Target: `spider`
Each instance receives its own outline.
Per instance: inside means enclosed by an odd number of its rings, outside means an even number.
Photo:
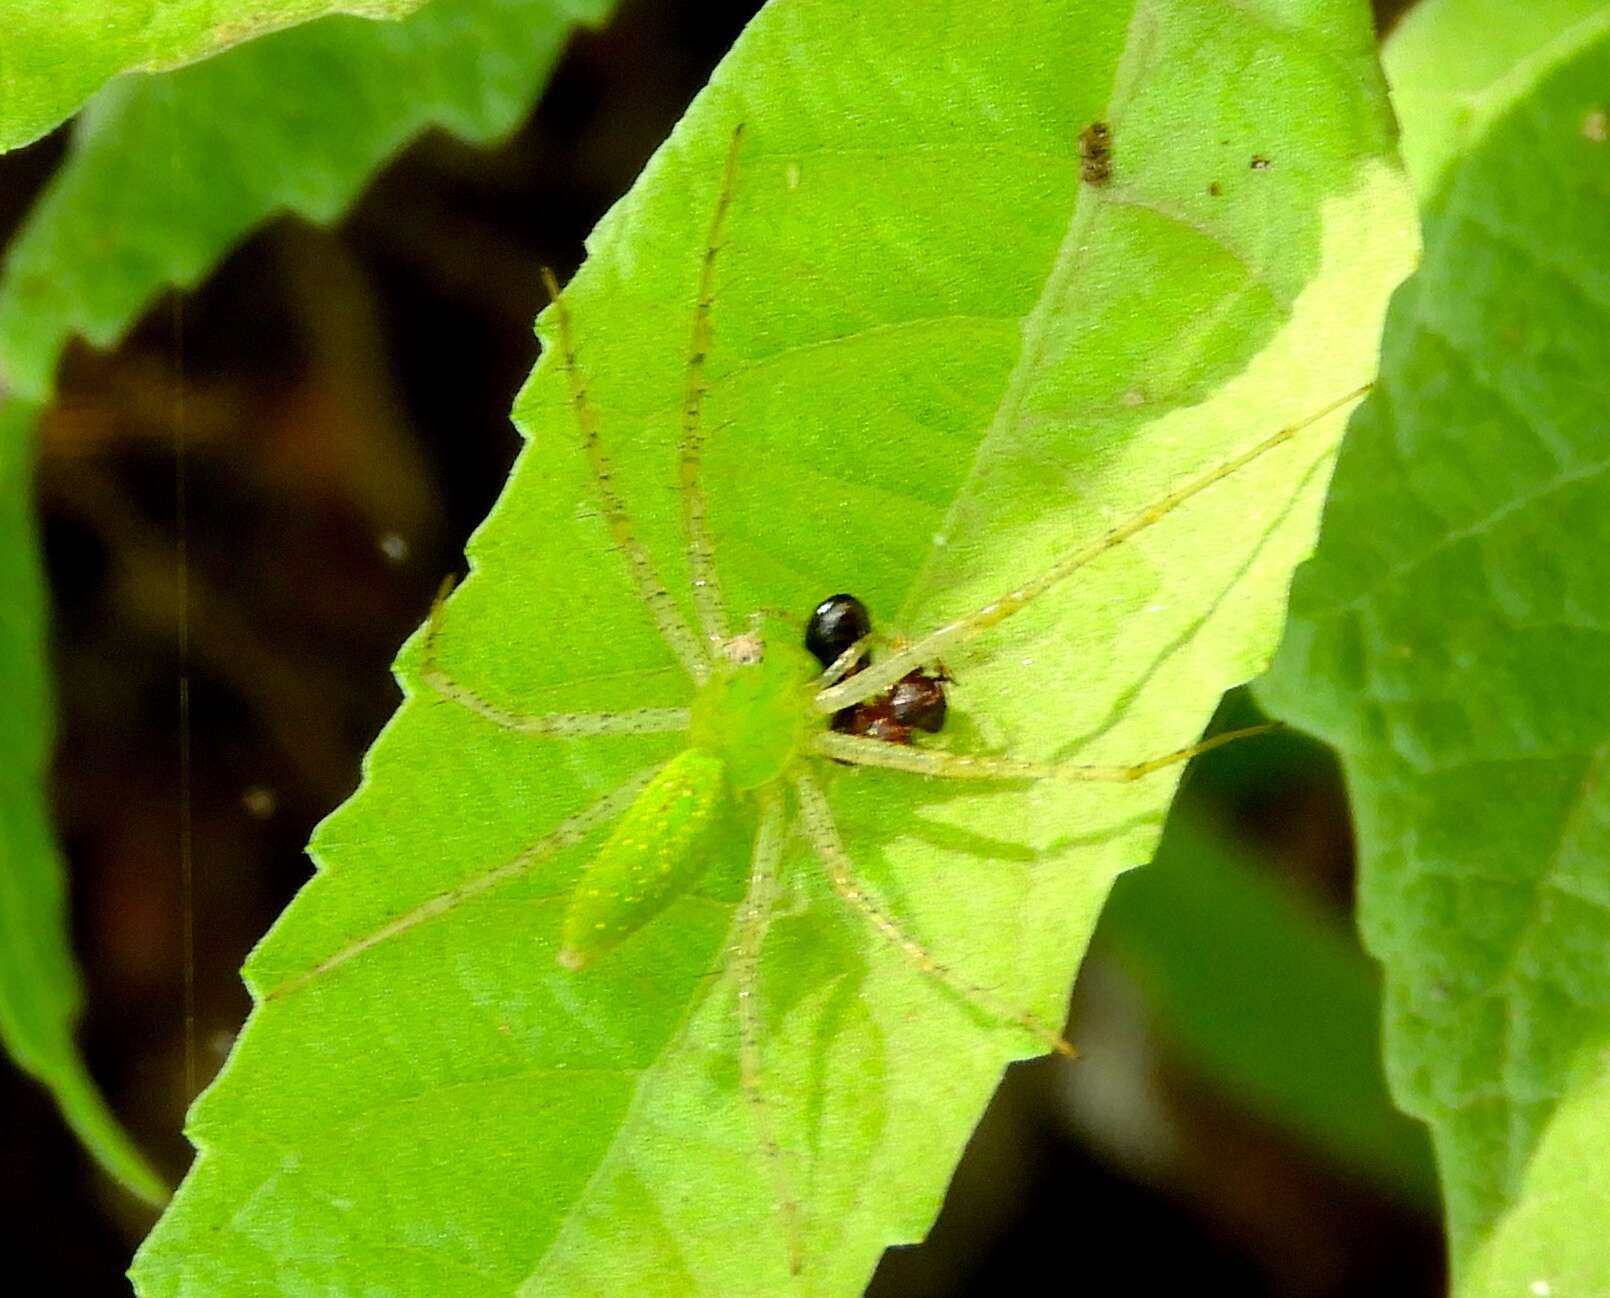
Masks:
[[[615,712],[521,713],[460,682],[440,664],[448,585],[435,600],[423,634],[419,679],[446,704],[467,710],[492,726],[543,740],[589,742],[620,735],[679,734],[687,740],[680,753],[640,772],[559,823],[513,860],[415,908],[269,993],[277,998],[470,898],[538,868],[567,848],[602,839],[567,902],[556,948],[557,961],[580,977],[651,923],[706,873],[717,828],[735,807],[754,823],[746,886],[729,932],[726,967],[735,985],[738,1083],[770,1175],[790,1271],[804,1267],[802,1214],[766,1092],[758,963],[781,886],[779,874],[789,834],[802,837],[832,893],[919,975],[1062,1056],[1075,1054],[1060,1029],[932,953],[861,879],[830,804],[824,778],[840,766],[894,771],[936,780],[1015,786],[1042,781],[1132,782],[1268,726],[1236,731],[1129,765],[1084,765],[918,746],[913,731],[939,732],[947,712],[942,656],[1018,613],[1101,556],[1362,394],[1353,392],[1196,477],[1086,545],[1065,553],[992,600],[872,659],[864,650],[871,622],[859,600],[839,595],[818,607],[805,645],[775,614],[759,611],[735,634],[722,589],[703,485],[705,362],[711,343],[715,267],[735,183],[742,128],[733,132],[700,268],[683,387],[676,457],[665,469],[678,491],[693,622],[672,596],[617,487],[564,294],[551,272],[543,275],[552,303],[557,356],[592,494],[627,578],[687,683],[688,705]]]

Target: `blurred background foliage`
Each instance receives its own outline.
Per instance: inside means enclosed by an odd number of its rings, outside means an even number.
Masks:
[[[544,300],[537,267],[574,268],[585,232],[630,182],[755,9],[758,0],[627,0],[607,28],[574,39],[533,117],[506,143],[477,149],[434,131],[403,151],[331,229],[281,217],[250,236],[193,292],[165,297],[114,350],[70,345],[39,434],[38,498],[51,588],[60,734],[53,793],[72,880],[74,942],[89,986],[81,1040],[95,1075],[142,1145],[173,1181],[186,1166],[179,771],[174,421],[183,417],[186,449],[190,705],[199,1083],[220,1063],[249,1004],[237,968],[305,878],[307,834],[356,784],[360,756],[398,702],[387,665],[497,494],[518,447],[507,408],[537,354],[530,324]],[[878,1298],[1011,1292],[1053,1278],[1051,1291],[1121,1283],[1136,1293],[1205,1286],[1245,1295],[1438,1295],[1444,1286],[1433,1176],[1420,1128],[1392,1111],[1379,1074],[1377,980],[1351,929],[1352,843],[1337,769],[1318,744],[1287,734],[1214,753],[1190,774],[1155,866],[1123,879],[1079,979],[1071,1033],[1086,1055],[1076,1065],[1045,1059],[1013,1068],[970,1147],[930,1241],[887,1256],[871,1291]],[[10,1167],[0,1206],[14,1271],[38,1293],[126,1294],[122,1270],[153,1217],[94,1170],[35,1083],[0,1068]],[[0,237],[8,237],[65,152],[64,131],[0,159]],[[1222,724],[1246,721],[1251,703],[1232,697]]]

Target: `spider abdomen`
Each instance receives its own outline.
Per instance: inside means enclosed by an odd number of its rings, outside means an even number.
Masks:
[[[578,970],[602,956],[650,922],[699,879],[711,863],[707,848],[728,802],[726,765],[716,754],[691,746],[671,759],[629,807],[577,884],[564,917],[558,963]]]

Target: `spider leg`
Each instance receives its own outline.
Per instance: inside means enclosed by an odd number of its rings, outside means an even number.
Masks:
[[[955,994],[993,1016],[1012,1023],[1040,1039],[1054,1052],[1071,1058],[1077,1053],[1061,1034],[1031,1012],[1010,1005],[989,989],[970,982],[937,960],[867,896],[856,877],[824,794],[810,774],[800,773],[793,780],[807,837],[823,866],[834,892],[852,909],[862,916],[876,933],[908,959],[917,970],[936,979]]]
[[[824,690],[843,680],[846,676],[862,659],[872,641],[873,636],[867,636],[855,642],[835,659],[824,671],[819,679],[819,683]]]
[[[1055,779],[1110,783],[1130,783],[1163,768],[1186,762],[1193,757],[1235,741],[1279,729],[1279,722],[1270,722],[1223,733],[1159,757],[1129,765],[1105,766],[1052,762],[1036,762],[989,756],[978,756],[904,746],[870,738],[832,732],[822,733],[814,742],[819,754],[846,764],[884,768],[948,779],[1005,781]]]
[[[790,1272],[797,1275],[803,1268],[800,1207],[791,1186],[782,1150],[777,1141],[762,1084],[762,1049],[763,1023],[758,1001],[759,958],[771,912],[775,906],[784,829],[782,802],[776,791],[769,790],[762,800],[760,824],[754,846],[749,885],[742,906],[737,941],[733,950],[733,966],[737,984],[739,1085],[751,1112],[756,1134],[771,1172],[777,1209],[782,1218]]]
[[[1297,436],[1302,431],[1367,394],[1373,385],[1367,384],[1327,403],[1314,413],[1290,425],[1189,482],[1086,545],[1067,554],[1038,575],[973,612],[920,637],[906,647],[848,679],[821,690],[815,697],[815,709],[827,715],[877,694],[914,669],[939,659],[952,645],[1002,621],[1103,554],[1166,517],[1181,505]]]
[[[678,461],[679,480],[693,597],[701,630],[709,644],[717,647],[727,640],[727,621],[720,594],[715,555],[701,479],[705,435],[702,429],[703,402],[706,395],[705,365],[712,338],[711,315],[714,292],[714,273],[725,219],[733,197],[743,125],[739,123],[732,134],[716,204],[710,223],[699,278],[687,365]]]
[[[602,446],[596,414],[588,400],[585,382],[577,360],[573,323],[553,273],[545,267],[540,271],[555,312],[561,353],[560,362],[568,384],[576,424],[605,520],[615,543],[625,559],[632,582],[658,628],[661,637],[695,683],[703,683],[709,673],[711,658],[708,646],[702,645],[688,628],[644,546],[637,537],[623,500],[613,483],[612,468]]]
[[[616,713],[567,713],[521,714],[492,703],[456,681],[440,666],[436,652],[442,607],[454,581],[450,576],[444,581],[433,602],[424,635],[420,671],[421,680],[443,698],[478,715],[505,730],[534,735],[562,737],[682,732],[690,727],[690,711],[684,708],[645,708]]]
[[[533,869],[567,847],[581,841],[594,830],[618,817],[652,780],[661,768],[657,765],[641,771],[581,811],[560,822],[554,829],[503,865],[468,880],[429,899],[366,934],[351,941],[304,972],[273,987],[264,998],[265,1002],[284,998],[391,939],[451,911],[467,901]]]

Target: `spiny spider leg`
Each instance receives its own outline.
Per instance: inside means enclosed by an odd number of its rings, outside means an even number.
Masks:
[[[784,1156],[777,1141],[762,1086],[762,1016],[758,1005],[759,958],[771,912],[775,906],[785,825],[782,802],[776,791],[768,788],[763,795],[747,893],[743,901],[737,940],[733,950],[733,964],[737,985],[739,1043],[739,1083],[752,1115],[758,1139],[770,1167],[778,1210],[782,1217],[790,1271],[799,1275],[803,1264],[799,1203],[793,1194]]]
[[[639,771],[626,782],[576,814],[560,822],[553,830],[508,862],[429,899],[378,928],[344,946],[304,972],[277,985],[268,992],[264,1000],[281,999],[387,941],[446,913],[467,901],[530,870],[621,815],[663,768],[658,765]]]
[[[1220,734],[1157,758],[1125,766],[1099,766],[1052,762],[1034,762],[987,756],[976,756],[892,744],[878,739],[830,732],[818,735],[814,747],[819,754],[847,764],[884,768],[942,778],[968,780],[1031,780],[1052,779],[1112,783],[1130,783],[1161,769],[1181,763],[1226,744],[1281,728],[1280,722],[1268,722]]]
[[[682,732],[690,726],[690,710],[674,708],[646,708],[617,713],[569,713],[521,714],[502,708],[455,681],[440,666],[435,654],[442,607],[454,581],[448,576],[435,597],[427,623],[421,657],[420,679],[439,695],[504,729],[526,734],[562,737]]]
[[[700,423],[706,391],[705,365],[712,338],[711,317],[714,289],[714,271],[726,215],[732,200],[743,128],[741,122],[732,133],[716,206],[710,222],[699,278],[688,358],[679,450],[679,480],[694,602],[702,632],[710,644],[717,647],[727,640],[728,630],[719,587],[714,545],[708,526],[707,504],[701,486],[702,456],[705,439]]]
[[[932,976],[953,992],[993,1016],[1011,1022],[1039,1038],[1057,1053],[1071,1058],[1077,1053],[1061,1034],[1028,1011],[1011,1006],[988,989],[967,981],[938,961],[867,897],[855,876],[825,796],[810,774],[800,773],[793,778],[806,835],[827,874],[828,880],[836,894],[871,925],[875,932],[902,953],[919,971]],[[866,742],[885,747],[895,747],[873,739]]]
[[[1006,619],[1046,591],[1103,554],[1166,517],[1179,506],[1290,440],[1308,427],[1368,393],[1373,385],[1369,383],[1327,403],[1316,411],[1174,491],[1094,541],[1070,553],[1027,582],[972,613],[940,627],[853,676],[819,692],[815,698],[815,709],[826,715],[876,695],[912,670],[937,661],[950,646]]]
[[[860,662],[872,640],[870,635],[856,641],[833,661],[825,670],[819,679],[820,686],[825,689],[834,685],[841,680]]]
[[[696,683],[701,685],[708,675],[712,656],[688,628],[641,542],[637,538],[623,500],[613,484],[611,465],[602,448],[597,418],[587,398],[586,386],[577,361],[572,319],[553,273],[544,267],[540,272],[555,309],[561,350],[561,364],[570,390],[571,402],[582,446],[588,460],[598,498],[613,539],[626,560],[633,583],[654,620],[663,640]]]

